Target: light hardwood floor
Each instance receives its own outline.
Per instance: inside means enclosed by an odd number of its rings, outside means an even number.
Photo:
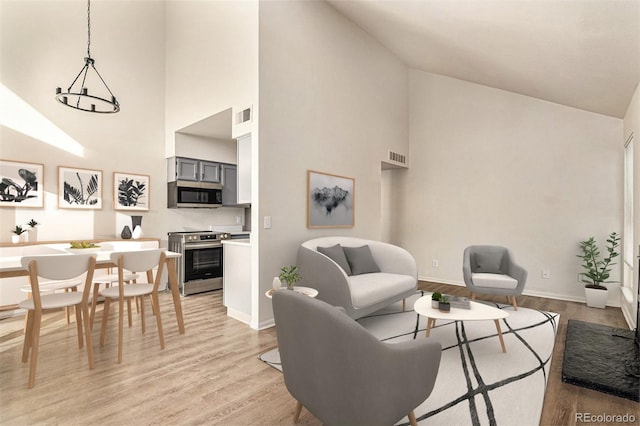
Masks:
[[[183,298],[186,332],[183,336],[178,333],[169,293],[160,294],[166,349],[160,350],[154,321],[148,321],[146,336],[141,334],[139,315],[134,313],[133,329],[125,328],[124,359],[121,365],[117,364],[117,320],[110,318],[106,347],[98,347],[99,327],[94,327],[95,369],[89,371],[85,351],[78,351],[74,324],[66,325],[63,312],[46,315],[43,325],[36,383],[33,389],[27,389],[28,364],[21,364],[22,318],[0,320],[0,425],[58,424],[63,425],[97,424],[108,425],[161,425],[196,424],[219,425],[269,425],[292,424],[295,403],[287,391],[280,373],[258,360],[258,355],[277,346],[275,328],[257,332],[240,322],[227,318],[220,291]],[[581,304],[523,296],[518,299],[519,305],[561,313],[561,319],[542,417],[542,425],[576,425],[575,413],[610,414],[634,413],[640,419],[639,405],[634,402],[562,383],[560,377],[567,320],[571,318],[623,327],[625,323],[619,309],[609,308],[602,310],[588,308]],[[424,289],[464,294],[464,288],[421,282]],[[314,416],[304,410],[299,422],[303,425],[321,425]]]

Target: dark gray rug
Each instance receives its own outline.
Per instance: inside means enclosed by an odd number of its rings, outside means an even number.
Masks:
[[[569,320],[566,339],[562,372],[562,381],[635,401],[640,401],[640,383],[638,367],[638,347],[634,342],[634,335],[633,331],[618,329],[607,326],[574,320]]]

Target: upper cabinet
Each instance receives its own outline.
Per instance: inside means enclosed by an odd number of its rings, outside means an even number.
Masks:
[[[168,175],[169,181],[179,180],[196,181],[215,183],[220,183],[221,179],[221,167],[220,163],[183,157],[174,157],[169,159],[168,164]]]
[[[237,178],[237,169],[236,165],[226,164],[221,164],[222,188],[222,206],[234,206],[238,205]]]

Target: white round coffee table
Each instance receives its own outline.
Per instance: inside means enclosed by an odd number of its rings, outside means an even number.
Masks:
[[[431,294],[420,298],[414,303],[414,309],[418,314],[427,317],[426,336],[429,337],[431,328],[435,325],[436,320],[472,321],[489,320],[493,320],[495,324],[503,353],[506,349],[501,331],[499,320],[509,317],[509,312],[490,306],[481,303],[470,301],[471,308],[467,309],[451,307],[450,311],[444,312],[431,306]]]

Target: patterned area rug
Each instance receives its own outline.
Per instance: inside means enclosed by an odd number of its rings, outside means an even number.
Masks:
[[[440,342],[443,348],[441,363],[435,387],[429,398],[414,410],[419,425],[539,425],[559,318],[559,314],[534,310],[520,307],[516,312],[511,305],[489,304],[510,312],[510,317],[500,321],[507,352],[502,352],[493,321],[438,321],[428,339]],[[398,302],[370,316],[359,319],[359,323],[382,341],[394,343],[416,338],[425,339],[426,319],[417,315],[414,311],[402,312],[402,303]],[[281,371],[279,352],[275,349],[259,356],[261,360]],[[407,300],[407,306],[411,308],[422,293]],[[406,425],[409,421],[405,418],[398,424]]]

